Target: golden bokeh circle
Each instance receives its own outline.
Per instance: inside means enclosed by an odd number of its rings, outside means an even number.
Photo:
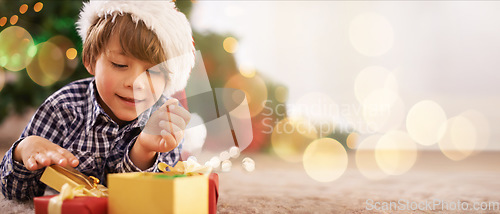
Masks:
[[[224,39],[223,43],[223,47],[226,52],[231,53],[235,53],[237,51],[238,47],[238,42],[235,38],[231,37],[228,37]]]
[[[10,20],[10,24],[13,25],[14,25],[18,22],[19,18],[17,15],[12,15],[14,16],[11,16]]]
[[[346,169],[348,164],[348,160],[347,153],[344,147],[337,141],[333,139],[329,138],[322,138],[314,141],[308,145],[304,153],[303,158],[303,166],[307,174],[313,179],[320,182],[330,182],[335,180],[339,178],[344,173]]]
[[[399,175],[404,173],[410,169],[415,163],[417,158],[417,146],[407,133],[400,131],[390,131],[383,135],[378,141],[376,146],[375,155],[376,161],[380,168],[386,173],[390,175]]]
[[[352,149],[356,149],[358,142],[359,138],[359,134],[355,132],[351,132],[346,139],[346,144],[348,148]]]
[[[41,86],[47,86],[51,85],[60,79],[64,71],[64,65],[65,59],[62,51],[54,44],[49,42],[45,42],[37,45],[37,52],[33,62],[28,65],[26,69],[31,79],[36,83]]]
[[[305,150],[310,143],[317,138],[317,133],[315,128],[307,121],[301,118],[284,118],[274,125],[271,137],[271,144],[274,152],[281,158],[286,161],[293,162],[299,162],[302,160],[303,154]]]
[[[470,120],[463,116],[459,115],[448,120],[446,125],[443,125],[443,129],[445,129],[443,138],[439,142],[439,147],[442,153],[447,157],[452,160],[458,161],[464,159],[472,154],[475,149],[477,142],[478,137],[477,134],[477,130],[481,127],[475,127],[473,123]]]
[[[387,177],[387,175],[379,166],[376,161],[375,153],[375,149],[378,141],[382,135],[377,134],[375,135],[371,135],[362,140],[356,147],[355,157],[356,165],[361,174],[367,178],[377,180]]]
[[[67,49],[66,53],[66,57],[70,60],[72,60],[76,58],[77,54],[77,52],[75,48],[71,48]]]
[[[286,102],[288,98],[288,91],[285,87],[281,86],[277,86],[274,91],[274,95],[276,100],[281,103],[286,103]]]
[[[248,103],[248,107],[250,111],[250,114],[252,117],[258,114],[262,111],[264,107],[263,103],[267,100],[267,96],[268,92],[267,87],[264,81],[261,77],[257,75],[252,78],[246,78],[241,75],[237,74],[231,77],[225,84],[224,88],[231,88],[238,89],[242,90],[245,94]]]
[[[256,72],[255,68],[254,68],[250,66],[240,66],[239,69],[240,74],[245,77],[249,78],[253,78],[256,74]]]
[[[2,66],[8,70],[13,71],[18,71],[23,69],[32,61],[33,57],[29,55],[29,49],[35,45],[32,38],[28,31],[21,27],[17,26],[12,26],[7,28],[0,32],[0,59]]]
[[[441,106],[435,102],[430,100],[425,100],[417,103],[410,109],[407,115],[406,122],[406,127],[409,135],[418,143],[422,145],[432,145],[436,143],[442,138],[443,134],[441,130],[441,126],[446,123],[447,118],[445,112]]]
[[[6,24],[8,19],[6,18],[8,17],[1,17],[0,20],[0,27],[2,27]]]
[[[62,74],[59,79],[59,80],[63,80],[67,78],[73,74],[78,64],[77,55],[78,54],[73,43],[70,39],[66,37],[61,35],[58,35],[51,38],[47,41],[57,46],[64,55],[63,57],[64,59],[64,70]]]
[[[22,14],[26,13],[28,9],[28,5],[26,4],[22,4],[19,9],[19,12]]]
[[[33,8],[35,12],[38,12],[42,10],[43,8],[43,3],[41,2],[37,2],[34,6]]]

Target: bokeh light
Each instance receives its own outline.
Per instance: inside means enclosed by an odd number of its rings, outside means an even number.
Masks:
[[[274,93],[275,98],[278,102],[282,103],[286,103],[286,102],[288,98],[288,91],[285,87],[281,86],[279,86],[275,88]]]
[[[73,74],[77,66],[79,61],[76,59],[77,53],[77,52],[73,43],[70,39],[66,37],[61,35],[58,35],[51,38],[47,41],[55,45],[59,48],[61,52],[65,54],[64,61],[64,70],[62,74],[59,79],[59,80],[63,80],[67,78]]]
[[[450,159],[456,161],[464,159],[470,155],[471,155],[474,149],[477,142],[477,132],[476,130],[481,127],[475,127],[473,123],[463,116],[460,115],[455,117],[451,118],[447,121],[447,125],[443,125],[442,129],[445,129],[443,138],[439,142],[439,147],[444,155]]]
[[[5,17],[1,17],[0,20],[0,27],[3,27],[7,22],[7,18]]]
[[[248,106],[252,117],[260,113],[264,107],[262,104],[267,98],[267,87],[263,79],[257,75],[252,78],[246,78],[241,75],[237,74],[231,77],[225,84],[224,88],[232,88],[239,89],[245,92],[246,98],[248,102]]]
[[[385,68],[380,66],[369,66],[364,69],[356,76],[354,84],[354,92],[357,99],[359,103],[363,103],[366,98],[374,91],[382,89],[389,90],[397,94],[398,92],[398,83],[396,77],[389,71]]]
[[[3,67],[11,71],[18,71],[23,69],[32,61],[33,57],[28,54],[28,50],[35,45],[32,38],[28,31],[21,27],[17,26],[12,26],[7,28],[0,32],[0,62]]]
[[[37,2],[34,6],[33,8],[35,12],[38,12],[42,10],[43,8],[43,3],[41,2]]]
[[[6,75],[4,70],[0,67],[0,91],[2,90],[5,84],[6,79]]]
[[[479,152],[485,149],[488,145],[490,140],[491,130],[490,124],[487,118],[480,112],[476,110],[468,110],[464,112],[459,115],[462,116],[469,120],[474,126],[476,128],[476,132],[477,138],[476,147],[473,153],[475,152]]]
[[[367,178],[376,180],[381,179],[387,177],[387,175],[379,166],[376,161],[375,154],[375,149],[378,141],[382,135],[378,134],[369,136],[364,139],[357,145],[356,150],[355,157],[356,165],[359,171]]]
[[[240,74],[245,77],[249,78],[253,78],[256,74],[256,72],[255,68],[254,68],[250,66],[240,66],[239,69]]]
[[[333,139],[329,138],[322,138],[316,140],[309,144],[304,153],[303,160],[303,165],[306,172],[311,178],[317,181],[322,182],[330,182],[335,180],[339,178],[345,171],[347,167],[348,163],[348,159],[346,151],[342,145],[337,141]]]
[[[348,137],[346,139],[346,143],[347,147],[351,149],[355,149],[357,147],[359,136],[359,134],[355,132],[351,132],[353,133],[349,133]]]
[[[19,9],[19,12],[22,14],[26,13],[28,9],[28,5],[26,4],[22,4]]]
[[[312,92],[306,94],[298,99],[296,103],[292,106],[290,106],[290,115],[302,117],[307,119],[317,128],[319,136],[322,137],[327,136],[335,130],[337,121],[339,121],[340,113],[339,105],[333,101],[331,97],[324,93],[318,92]]]
[[[54,44],[49,42],[45,42],[39,44],[36,46],[38,50],[33,62],[28,65],[26,69],[28,74],[32,80],[36,83],[41,86],[48,86],[58,81],[63,73],[64,69],[64,56],[62,51]]]
[[[390,175],[399,175],[404,173],[412,167],[416,161],[417,157],[417,148],[414,142],[407,133],[400,131],[390,131],[383,135],[379,140],[376,146],[375,155],[376,161],[380,168],[386,173]]]
[[[311,142],[317,138],[317,133],[315,128],[307,121],[301,118],[284,118],[275,125],[272,132],[271,137],[271,142],[273,150],[278,156],[284,160],[291,162],[299,162],[302,160],[304,151]]]
[[[77,52],[75,48],[70,48],[68,49],[67,49],[66,53],[66,57],[71,60],[75,59],[77,55]]]
[[[350,24],[349,31],[349,36],[351,43],[356,50],[362,54],[373,57],[382,55],[392,48],[394,41],[394,34],[392,26],[386,18],[376,13],[364,13],[366,14],[361,14],[354,18]]]
[[[224,39],[223,43],[223,47],[226,52],[231,53],[235,53],[237,51],[238,47],[238,42],[235,38],[231,37],[228,37]]]
[[[406,127],[409,134],[413,140],[422,145],[431,145],[437,143],[441,138],[444,132],[440,131],[442,125],[446,123],[447,118],[445,113],[441,106],[435,102],[430,100],[425,100],[417,103],[409,110],[406,120]]]
[[[12,15],[14,16],[11,16],[10,20],[10,24],[13,25],[14,25],[18,22],[18,18],[19,19],[17,15]]]

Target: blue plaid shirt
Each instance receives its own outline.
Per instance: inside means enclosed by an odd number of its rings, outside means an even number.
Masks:
[[[121,127],[108,116],[97,102],[94,78],[88,78],[68,84],[52,95],[40,106],[23,132],[21,136],[6,153],[0,167],[0,175],[2,187],[2,192],[6,198],[24,200],[43,195],[47,185],[39,181],[44,169],[33,171],[27,170],[23,164],[13,160],[13,150],[27,136],[35,135],[45,138],[58,145],[68,150],[79,159],[79,164],[75,169],[89,176],[94,176],[100,179],[106,185],[106,174],[111,173],[142,171],[130,161],[129,152],[137,137],[153,112],[167,100],[164,96],[152,107],[141,114],[138,118],[126,125]],[[161,161],[173,166],[180,158],[181,143],[178,147],[168,153],[158,153],[154,166],[144,171],[158,171],[157,164]]]

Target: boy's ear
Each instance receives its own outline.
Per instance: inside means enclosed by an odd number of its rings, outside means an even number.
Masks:
[[[89,62],[84,62],[84,66],[88,72],[92,75],[95,75],[95,73],[93,69],[93,65],[92,67]]]

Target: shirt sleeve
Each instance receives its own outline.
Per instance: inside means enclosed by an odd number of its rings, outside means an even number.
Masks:
[[[13,159],[13,153],[18,144],[27,137],[37,135],[57,144],[63,137],[64,127],[64,123],[61,117],[61,112],[57,112],[55,108],[51,105],[49,101],[45,101],[35,113],[31,120],[26,127],[20,137],[7,152],[2,161],[0,168],[0,177],[2,188],[2,192],[5,197],[9,199],[28,200],[34,197],[43,195],[46,185],[39,180],[43,172],[43,168],[35,171],[30,171],[22,164]]]

